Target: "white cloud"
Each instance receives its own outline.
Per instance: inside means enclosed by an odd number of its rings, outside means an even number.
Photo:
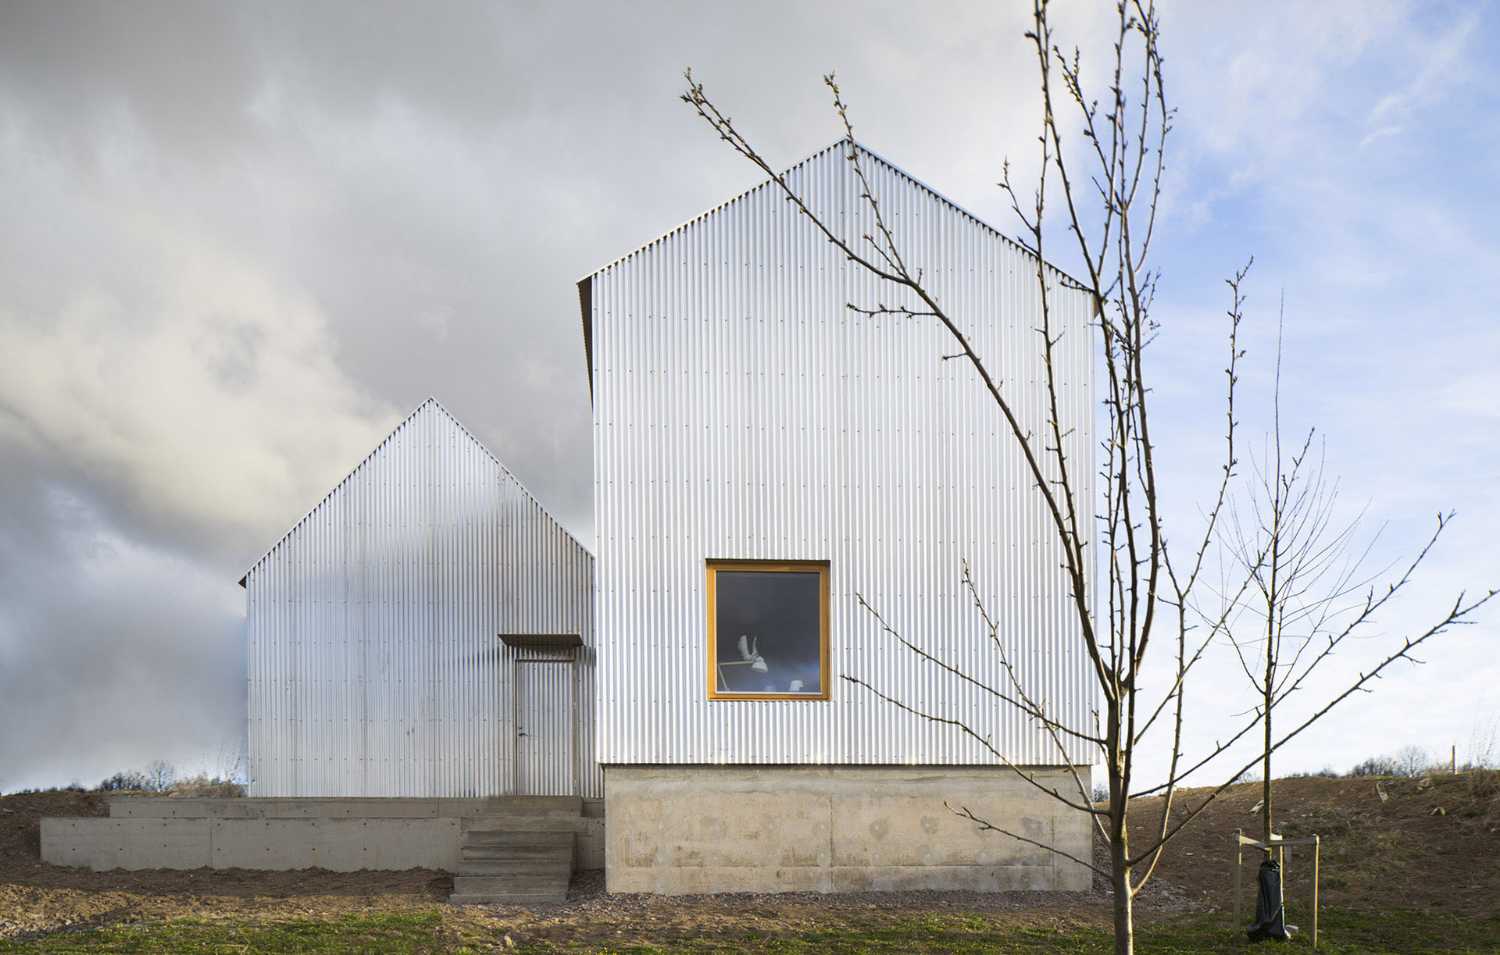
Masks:
[[[33,454],[44,448],[66,460],[72,474],[101,478],[160,530],[211,529],[232,535],[236,541],[265,540],[292,521],[286,501],[311,503],[372,446],[397,412],[354,385],[337,363],[338,350],[316,302],[197,227],[190,214],[159,195],[104,199],[75,189],[12,155],[5,157],[13,188],[45,191],[50,214],[88,225],[89,238],[79,255],[102,257],[107,267],[98,272],[79,262],[61,262],[60,288],[25,310],[12,303],[0,309],[0,352],[6,359],[0,386],[0,443],[10,440]]]
[[[1396,74],[1410,77],[1404,84],[1380,98],[1370,110],[1366,121],[1372,131],[1360,142],[1363,147],[1378,139],[1403,133],[1419,111],[1434,104],[1445,91],[1470,79],[1468,59],[1471,45],[1481,20],[1479,11],[1471,10],[1434,36],[1411,30],[1404,35],[1409,49],[1406,68]]]

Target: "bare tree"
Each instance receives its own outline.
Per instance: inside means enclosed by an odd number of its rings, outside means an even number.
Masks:
[[[1422,775],[1432,767],[1433,761],[1429,753],[1422,747],[1415,745],[1407,745],[1398,750],[1393,759],[1397,775],[1412,778]]]
[[[1150,313],[1159,277],[1149,263],[1172,115],[1163,85],[1159,21],[1151,0],[1121,1],[1104,104],[1086,94],[1078,52],[1066,56],[1053,39],[1046,0],[1035,0],[1029,39],[1035,52],[1042,105],[1040,180],[1026,199],[1012,184],[1008,164],[1001,184],[1023,229],[1020,241],[1033,255],[1041,305],[1037,328],[1047,422],[1035,433],[964,331],[970,322],[949,312],[923,277],[932,273],[901,250],[870,183],[840,88],[832,75],[825,78],[846,137],[846,154],[874,228],[860,237],[844,235],[842,224],[824,221],[714,103],[689,70],[683,99],[728,145],[770,177],[787,201],[855,267],[881,280],[893,303],[848,303],[859,314],[936,322],[950,336],[955,351],[933,359],[964,361],[997,411],[1006,440],[1017,450],[1059,549],[1068,602],[1101,701],[1092,726],[1074,726],[1057,717],[1007,652],[997,624],[966,565],[962,580],[1001,660],[1006,685],[989,686],[890,626],[861,595],[858,599],[884,632],[926,665],[936,666],[1031,720],[1056,747],[1073,783],[1065,792],[1019,765],[964,718],[923,709],[849,674],[844,679],[898,708],[972,738],[1026,782],[1089,818],[1110,848],[1107,869],[953,806],[980,827],[1065,856],[1111,880],[1117,952],[1133,952],[1133,899],[1152,877],[1168,843],[1241,774],[1261,763],[1260,753],[1174,818],[1172,808],[1179,784],[1260,726],[1259,715],[1202,756],[1188,761],[1182,746],[1187,677],[1224,628],[1251,578],[1227,591],[1229,609],[1206,624],[1190,611],[1234,474],[1236,392],[1244,270],[1229,279],[1224,452],[1215,499],[1186,548],[1167,549],[1149,408],[1152,400],[1144,356],[1159,330]],[[1057,208],[1083,268],[1079,286],[1092,302],[1107,419],[1100,500],[1086,500],[1065,438],[1074,428],[1060,415],[1059,380],[1052,358],[1058,339],[1048,301],[1059,278],[1045,265],[1043,241]],[[1447,627],[1464,620],[1495,594],[1467,601],[1461,595],[1440,624],[1410,637],[1370,670],[1263,748],[1273,752]],[[1171,740],[1166,780],[1144,789],[1136,778],[1137,747],[1158,721]],[[1108,777],[1107,802],[1097,807],[1067,744],[1080,741],[1095,749]],[[1131,798],[1158,792],[1164,799],[1143,846],[1129,844]],[[1154,700],[1143,691],[1149,650],[1164,641],[1173,661],[1166,689]],[[1082,129],[1081,160],[1065,152],[1059,107],[1073,111]],[[1096,613],[1091,600],[1095,544],[1106,577]]]
[[[1495,768],[1500,761],[1500,715],[1476,718],[1470,736],[1465,763],[1466,768],[1473,769]]]
[[[1326,479],[1322,446],[1314,447],[1315,430],[1310,429],[1299,445],[1289,451],[1284,445],[1281,409],[1281,373],[1285,315],[1279,318],[1272,404],[1272,427],[1265,452],[1255,461],[1243,500],[1231,500],[1224,541],[1234,579],[1249,579],[1250,594],[1223,599],[1211,614],[1199,614],[1211,623],[1226,616],[1234,622],[1222,629],[1239,665],[1258,697],[1256,712],[1262,721],[1261,812],[1262,840],[1269,843],[1274,835],[1274,717],[1278,706],[1301,687],[1312,672],[1331,659],[1341,644],[1365,630],[1385,603],[1409,582],[1445,524],[1440,518],[1437,530],[1400,579],[1381,596],[1368,589],[1373,577],[1364,570],[1377,534],[1361,548],[1355,543],[1363,514],[1339,520],[1339,483]]]
[[[172,764],[163,760],[154,760],[147,765],[145,772],[146,788],[154,792],[165,792],[171,787],[175,779],[175,769]]]

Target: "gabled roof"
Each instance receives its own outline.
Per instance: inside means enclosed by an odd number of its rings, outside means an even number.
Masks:
[[[277,550],[310,518],[326,506],[330,499],[369,463],[408,424],[429,409],[439,414],[465,436],[493,462],[506,480],[511,482],[536,505],[538,509],[571,539],[578,543],[571,533],[501,461],[497,456],[434,397],[430,396],[403,418],[369,453],[310,510],[289,529],[263,554],[248,567],[237,583],[245,587],[249,575]],[[587,550],[580,542],[580,549]]]
[[[591,318],[592,280],[598,275],[622,264],[664,241],[741,202],[764,189],[775,187],[774,180],[768,179],[759,184],[709,209],[630,252],[585,275],[577,282],[589,386],[592,390],[592,327]],[[961,206],[934,188],[862,144],[843,138],[815,152],[783,171],[784,177],[850,144],[864,157],[904,179],[980,227],[1026,255],[1035,258],[1031,250]],[[1065,278],[1071,278],[1048,262],[1047,267]]]

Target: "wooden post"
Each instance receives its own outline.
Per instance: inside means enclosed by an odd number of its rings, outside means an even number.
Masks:
[[[1286,879],[1285,858],[1286,847],[1283,842],[1277,846],[1279,856],[1278,869],[1280,883],[1282,910],[1283,924],[1285,922],[1286,914],[1286,894],[1285,883]]]
[[[1320,836],[1314,834],[1314,855],[1312,899],[1313,903],[1312,922],[1312,944],[1315,950],[1318,946],[1319,902],[1320,858]]]
[[[1282,873],[1283,905],[1285,910],[1286,900],[1286,882],[1288,878],[1289,869],[1292,853],[1291,845],[1283,842],[1282,849]]]
[[[1452,744],[1450,750],[1450,766],[1451,774],[1455,775],[1457,774],[1456,761],[1456,744]]]
[[[1242,829],[1235,829],[1236,842],[1233,881],[1233,918],[1238,926],[1240,919],[1241,878],[1242,860]]]

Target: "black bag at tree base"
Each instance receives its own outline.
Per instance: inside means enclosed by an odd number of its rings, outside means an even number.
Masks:
[[[1290,938],[1285,923],[1279,864],[1269,857],[1260,864],[1258,876],[1258,895],[1254,923],[1247,930],[1249,940],[1256,941],[1268,939],[1285,940]]]

